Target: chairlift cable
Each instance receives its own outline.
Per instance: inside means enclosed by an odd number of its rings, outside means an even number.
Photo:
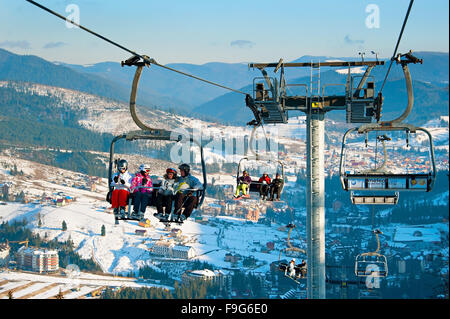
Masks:
[[[134,56],[138,57],[148,64],[153,64],[166,69],[198,80],[216,86],[238,93],[245,95],[249,95],[248,94],[239,90],[233,89],[223,85],[201,78],[169,67],[158,63],[154,59],[143,56],[99,34],[79,24],[44,6],[32,0],[25,0],[28,2],[50,13],[63,20],[76,26],[89,33],[125,51],[130,53]]]
[[[398,38],[397,43],[395,48],[394,53],[391,59],[389,67],[382,85],[380,92],[382,92],[385,84],[387,80],[389,74],[398,49],[403,33],[411,10],[414,0],[411,0],[405,17],[401,30],[400,34]]]

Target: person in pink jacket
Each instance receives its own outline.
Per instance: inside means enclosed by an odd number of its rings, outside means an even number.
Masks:
[[[147,205],[151,197],[152,187],[152,183],[150,175],[149,177],[150,167],[148,164],[143,164],[139,166],[139,170],[135,175],[131,182],[131,192],[133,193],[134,199],[133,216],[143,221]]]

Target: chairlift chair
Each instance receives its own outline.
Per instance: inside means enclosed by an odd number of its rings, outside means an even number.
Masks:
[[[191,136],[187,138],[173,132],[162,129],[153,128],[148,126],[139,119],[136,110],[136,101],[138,86],[144,66],[150,67],[149,61],[151,60],[147,56],[143,56],[147,61],[138,56],[134,56],[121,63],[122,66],[136,66],[136,70],[132,85],[129,106],[130,104],[130,113],[134,122],[142,130],[136,131],[132,131],[115,137],[111,143],[110,152],[108,178],[108,183],[109,191],[112,192],[112,187],[110,186],[114,164],[118,163],[114,159],[114,146],[117,141],[124,139],[127,141],[142,140],[155,140],[164,141],[187,142],[194,142],[200,149],[201,162],[203,182],[203,189],[192,189],[197,199],[194,208],[197,208],[201,206],[204,200],[207,185],[206,168],[203,149],[201,142],[197,141]],[[131,216],[132,196],[130,196],[128,204],[128,211],[125,220],[136,219]],[[155,206],[157,193],[158,192],[152,191],[152,197],[148,206]],[[160,185],[153,185],[152,189],[155,190],[159,189]],[[171,220],[166,221],[167,222],[175,222]]]
[[[248,161],[264,161],[272,163],[276,163],[280,168],[281,174],[283,181],[285,180],[284,165],[282,161],[280,160],[274,159],[273,157],[256,155],[254,156],[247,156],[242,158],[239,162],[237,171],[236,182],[238,187],[239,182],[239,178],[244,170],[244,169],[241,168],[245,165],[243,165],[243,162]],[[252,193],[257,193],[259,194],[261,186],[264,183],[259,182],[259,178],[252,178],[252,181],[249,186],[249,190],[248,191]],[[284,186],[284,182],[281,188],[281,193],[282,193]],[[277,173],[279,172],[277,169]]]
[[[174,140],[167,131],[161,131],[159,135],[154,132],[138,131],[135,131],[115,137],[111,143],[110,150],[110,155],[108,175],[108,184],[110,192],[113,189],[110,185],[114,169],[116,168],[119,159],[114,159],[114,147],[116,142],[124,138],[126,141],[143,140],[149,140],[174,141]],[[194,208],[196,209],[200,207],[204,200],[207,183],[205,164],[203,153],[203,147],[193,139],[190,139],[191,142],[197,143],[200,149],[202,171],[203,183],[203,190],[193,189],[194,195],[197,199]],[[155,191],[151,191],[151,198],[149,201],[148,206],[152,207],[156,207],[156,201],[157,191],[161,185],[159,184],[155,184],[151,187],[139,187],[142,188],[150,188]],[[139,220],[135,217],[133,217],[131,213],[133,201],[133,197],[131,193],[128,202],[128,208],[126,218],[117,218],[123,220]],[[181,141],[182,137],[178,135],[175,141]],[[172,222],[170,219],[166,222]]]
[[[377,201],[386,204],[396,204],[398,201],[398,194],[384,196],[380,195],[380,191],[423,191],[428,192],[432,190],[436,176],[436,170],[433,141],[432,136],[426,129],[415,126],[411,124],[402,123],[412,110],[414,100],[411,76],[408,67],[408,63],[422,63],[422,60],[413,56],[411,51],[405,54],[399,54],[395,59],[402,67],[407,87],[408,103],[406,108],[402,114],[397,118],[390,121],[365,124],[357,128],[351,128],[344,134],[342,144],[339,172],[343,189],[347,191],[352,191],[371,192],[370,196],[353,195],[352,200],[355,204],[371,204]],[[427,136],[429,141],[429,151],[431,166],[431,170],[427,173],[407,173],[401,174],[389,172],[385,167],[387,158],[387,154],[385,144],[386,138],[376,137],[383,143],[384,159],[383,165],[377,169],[363,172],[349,172],[345,169],[346,141],[348,135],[355,131],[359,134],[365,134],[366,146],[367,144],[367,135],[371,132],[405,132],[406,136],[406,145],[409,146],[409,134],[414,134],[418,131],[424,132]],[[376,118],[379,120],[379,113]]]
[[[281,255],[284,251],[285,253],[290,251],[297,252],[299,256],[303,256],[301,259],[307,260],[307,255],[306,251],[302,249],[297,247],[293,247],[290,242],[290,238],[292,230],[296,227],[294,223],[290,223],[287,227],[289,228],[287,242],[288,247],[280,251],[279,255],[278,264],[278,269],[284,273],[286,277],[293,280],[297,283],[301,283],[298,280],[307,278],[307,266],[301,267],[297,263],[294,267],[295,271],[295,277],[293,278],[286,273],[289,271],[289,263],[281,260]]]
[[[363,253],[356,256],[355,263],[355,275],[358,277],[369,277],[367,276],[376,277],[387,277],[388,273],[387,257],[379,253],[380,247],[379,234],[382,234],[382,232],[378,230],[372,231],[376,235],[377,241],[377,249],[372,252]]]
[[[423,191],[428,192],[432,190],[434,184],[436,173],[434,150],[432,136],[426,129],[418,128],[408,124],[404,124],[395,126],[385,127],[372,125],[368,125],[358,128],[353,128],[349,130],[344,134],[341,151],[340,168],[339,172],[343,189],[347,191],[367,191],[371,192],[388,191]],[[419,131],[425,132],[429,140],[429,151],[431,162],[431,170],[427,173],[405,173],[401,174],[389,172],[385,169],[378,169],[370,171],[360,172],[348,172],[345,167],[346,145],[346,140],[349,133],[357,131],[360,133],[367,133],[371,131],[381,131],[406,131],[407,134]],[[386,197],[386,203],[396,203],[396,200],[390,200],[395,197],[393,195]],[[387,155],[383,164],[383,168],[386,163]],[[383,145],[384,150],[386,155],[385,145]]]

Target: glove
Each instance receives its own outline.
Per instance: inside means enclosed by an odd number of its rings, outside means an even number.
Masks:
[[[118,181],[118,176],[115,176],[114,178],[114,182],[117,183]]]
[[[125,181],[122,179],[119,181],[123,184],[125,184]]]
[[[146,185],[147,184],[147,180],[145,177],[142,181],[142,185]]]

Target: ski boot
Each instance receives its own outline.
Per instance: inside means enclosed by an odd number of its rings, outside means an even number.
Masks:
[[[119,225],[119,210],[118,208],[114,208],[115,224],[115,225]]]
[[[126,215],[124,207],[120,207],[120,218],[122,219],[126,219]]]

